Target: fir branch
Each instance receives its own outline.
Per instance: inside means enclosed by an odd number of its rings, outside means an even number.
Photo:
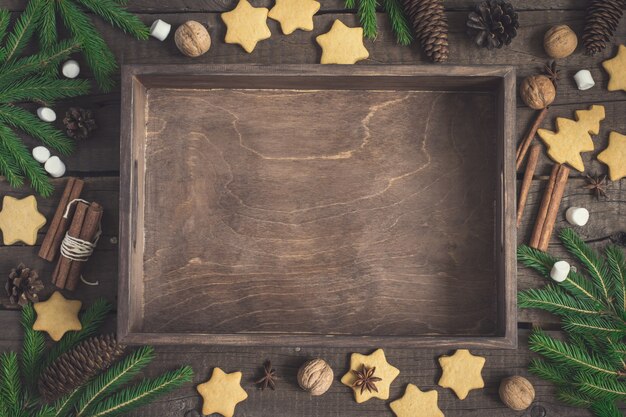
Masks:
[[[45,1],[41,7],[39,20],[38,31],[39,43],[42,50],[46,51],[50,50],[57,41],[56,12],[56,1]]]
[[[41,405],[39,409],[37,411],[32,417],[54,417],[55,415],[55,411],[53,407],[49,405]]]
[[[529,289],[518,293],[518,305],[522,308],[533,308],[542,309],[561,316],[568,316],[573,314],[582,315],[597,316],[601,314],[599,310],[602,307],[598,304],[587,300],[580,300],[571,296],[559,287],[553,284],[549,284],[542,289]]]
[[[567,385],[571,380],[571,374],[564,369],[555,365],[555,364],[542,359],[533,358],[529,365],[529,371],[535,375],[541,378],[559,385]]]
[[[560,387],[557,392],[557,398],[566,404],[575,407],[584,408],[588,408],[593,404],[593,400],[586,395],[582,393],[574,387]]]
[[[614,401],[600,401],[591,405],[591,410],[595,413],[597,417],[623,417],[623,413],[619,409]]]
[[[366,38],[375,39],[377,35],[377,25],[376,8],[378,5],[377,0],[359,0],[358,8],[357,12],[362,26],[364,35]]]
[[[387,12],[392,29],[396,37],[397,43],[404,46],[410,45],[413,41],[413,37],[411,29],[406,18],[406,16],[398,0],[383,0],[385,9]]]
[[[0,354],[0,400],[5,406],[8,411],[8,414],[12,417],[21,415],[22,404],[21,399],[22,399],[21,386],[19,373],[18,356],[13,352],[9,352]]]
[[[5,37],[7,33],[8,26],[10,22],[10,12],[6,9],[0,9],[0,44],[1,44]]]
[[[22,353],[21,357],[22,369],[22,374],[27,388],[31,394],[36,393],[36,387],[40,372],[40,365],[45,349],[45,340],[44,336],[41,332],[33,330],[33,325],[36,319],[35,311],[31,303],[22,307],[22,318],[21,322],[24,332]]]
[[[104,397],[111,394],[114,390],[126,383],[137,374],[154,359],[154,349],[151,347],[141,347],[92,381],[86,388],[80,399],[76,408],[76,417],[81,417],[90,411],[93,405],[98,403]]]
[[[65,334],[63,338],[52,347],[44,360],[42,368],[45,368],[61,355],[75,347],[79,343],[96,333],[108,314],[111,310],[111,306],[106,300],[99,298],[81,315],[82,330],[75,332],[69,332]]]
[[[72,151],[74,146],[72,140],[68,138],[65,134],[48,123],[42,121],[31,113],[19,107],[7,105],[0,105],[0,120],[11,126],[24,132],[30,136],[41,141],[45,145],[56,150],[64,155],[69,155]]]
[[[626,398],[626,384],[617,380],[617,378],[609,378],[590,373],[580,373],[577,378],[578,385],[583,393],[593,398],[607,400],[613,400],[619,398]]]
[[[626,261],[622,249],[614,245],[608,245],[605,251],[607,262],[609,269],[609,276],[612,283],[611,286],[613,289],[614,304],[618,312],[622,314],[626,313]]]
[[[145,380],[133,386],[127,388],[109,397],[94,407],[87,417],[112,417],[129,411],[147,403],[157,396],[179,387],[183,384],[192,380],[193,372],[189,366],[185,366],[176,370],[164,374],[156,378]]]
[[[595,353],[590,353],[579,347],[553,338],[544,333],[543,331],[535,329],[531,334],[529,341],[529,346],[532,351],[543,355],[555,362],[584,372],[590,372],[607,375],[617,376],[618,373],[609,361]]]
[[[80,42],[84,55],[93,72],[95,79],[103,91],[110,91],[113,86],[112,74],[118,69],[115,58],[103,39],[93,24],[83,12],[70,1],[63,1],[58,4],[65,25],[76,39]]]
[[[356,0],[345,0],[345,4],[346,8],[351,9],[355,9],[356,7]]]
[[[562,242],[568,251],[577,258],[579,259],[589,273],[594,284],[599,290],[607,304],[611,304],[611,297],[608,295],[612,292],[611,283],[604,278],[609,274],[605,264],[596,252],[590,247],[570,228],[563,228],[559,235]]]
[[[30,0],[24,11],[15,23],[11,32],[7,37],[4,47],[0,49],[0,62],[9,62],[20,54],[32,36],[34,29],[34,25],[37,20],[41,6],[43,0]]]
[[[54,409],[54,413],[49,417],[65,417],[69,415],[78,400],[84,391],[85,386],[75,388],[72,392],[71,392],[55,402],[53,409]]]
[[[568,317],[563,318],[563,326],[566,331],[573,333],[577,333],[596,337],[623,338],[626,334],[626,330],[623,324],[614,321],[606,317],[584,317],[580,316],[576,317]]]
[[[149,36],[149,28],[135,15],[127,11],[118,3],[113,0],[76,0],[81,4],[110,23],[112,25],[122,29],[125,33],[130,34],[141,40],[147,40]]]
[[[60,99],[74,97],[87,94],[89,90],[89,84],[87,80],[79,80],[51,79],[47,77],[33,77],[14,82],[8,85],[0,86],[0,103],[10,103],[18,101],[32,101],[50,103]]]
[[[10,185],[15,188],[23,186],[24,179],[20,172],[21,172],[12,154],[3,147],[0,140],[0,173],[4,175]]]
[[[5,125],[0,124],[0,154],[5,153],[12,155],[17,165],[29,180],[33,189],[41,195],[47,197],[52,194],[53,188],[46,173],[40,164],[32,157],[30,152],[16,134]]]

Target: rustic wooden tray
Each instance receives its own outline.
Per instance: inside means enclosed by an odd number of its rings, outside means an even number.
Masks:
[[[514,157],[515,71],[509,67],[401,66],[126,66],[123,70],[121,162],[119,335],[127,343],[202,343],[234,345],[287,345],[421,347],[429,346],[506,347],[516,346],[515,181]]]

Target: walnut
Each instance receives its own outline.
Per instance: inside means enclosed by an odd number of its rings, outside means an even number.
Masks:
[[[297,377],[298,383],[303,390],[307,391],[314,396],[319,396],[325,393],[330,387],[333,381],[334,375],[333,371],[329,364],[323,360],[318,358],[309,361],[303,364],[299,369]]]
[[[533,75],[524,79],[520,87],[520,95],[525,104],[531,108],[538,110],[548,107],[554,100],[556,96],[556,90],[552,81],[547,77],[543,75]]]
[[[564,58],[572,54],[575,50],[578,44],[578,40],[576,35],[572,29],[566,25],[559,25],[551,28],[545,33],[544,40],[544,49],[549,56],[556,59],[559,58]]]
[[[191,57],[197,57],[207,52],[211,45],[211,38],[206,28],[198,22],[194,21],[188,21],[178,27],[175,33],[175,43],[179,50],[185,55]]]
[[[526,410],[533,402],[535,395],[535,391],[531,383],[525,378],[518,376],[512,376],[502,380],[499,389],[499,394],[502,402],[510,408],[516,411]]]

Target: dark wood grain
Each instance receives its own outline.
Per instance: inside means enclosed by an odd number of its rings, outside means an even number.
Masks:
[[[480,337],[501,347],[515,338],[515,235],[511,220],[515,206],[515,171],[510,164],[514,121],[514,75],[508,68],[450,68],[445,76],[432,67],[342,68],[296,67],[192,66],[184,67],[128,67],[126,78],[132,85],[126,95],[134,98],[125,126],[134,126],[123,134],[123,150],[131,156],[123,168],[123,200],[130,209],[130,219],[123,224],[122,238],[131,252],[122,252],[123,287],[120,304],[139,303],[139,309],[121,310],[120,322],[139,316],[125,324],[131,331],[126,341],[233,343],[267,343],[272,335],[303,344],[351,344],[355,337],[387,338],[388,343],[419,345],[449,342],[460,336],[463,343],[476,343]]]

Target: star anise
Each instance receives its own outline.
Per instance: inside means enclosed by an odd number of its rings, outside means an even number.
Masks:
[[[556,89],[560,76],[560,72],[561,71],[557,70],[557,66],[556,61],[552,60],[548,64],[544,65],[544,72],[547,77],[551,80],[555,87]]]
[[[586,175],[587,183],[583,188],[587,189],[592,191],[598,200],[602,197],[607,197],[606,191],[607,187],[607,176],[605,175],[601,176],[597,175],[594,176]]]
[[[267,360],[264,365],[264,376],[255,382],[255,384],[259,385],[259,389],[263,390],[269,387],[273,390],[275,390],[277,377],[276,370],[272,368],[271,361]]]
[[[352,387],[360,388],[360,392],[362,395],[366,389],[369,392],[379,392],[375,384],[383,379],[374,376],[376,367],[368,368],[367,366],[363,365],[360,371],[352,371],[356,376],[357,378],[352,385]]]

